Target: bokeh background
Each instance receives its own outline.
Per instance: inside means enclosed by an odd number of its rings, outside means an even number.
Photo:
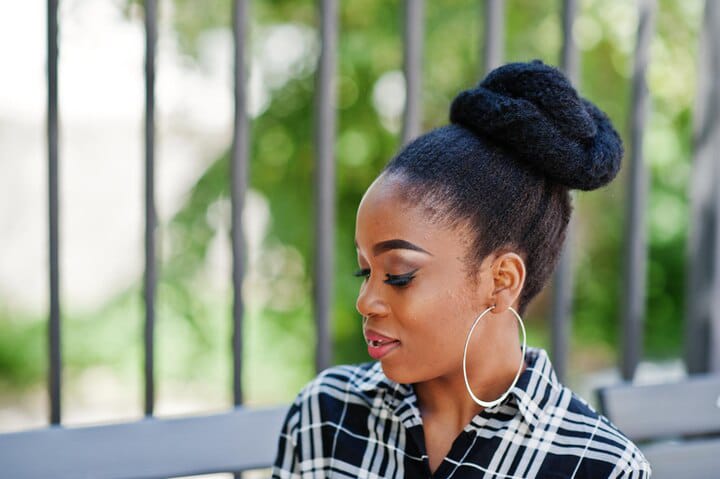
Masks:
[[[59,96],[60,100],[61,256],[64,424],[80,424],[134,419],[142,417],[143,119],[143,21],[141,4],[126,0],[65,0],[60,2]],[[157,66],[157,199],[161,253],[156,352],[157,416],[224,410],[231,406],[231,273],[228,151],[232,140],[232,39],[229,0],[161,0]],[[244,295],[246,314],[244,378],[246,399],[250,404],[286,403],[313,375],[314,330],[311,305],[313,125],[314,76],[319,47],[315,2],[304,0],[251,1],[249,108],[251,123],[250,189],[244,218],[250,253]],[[0,398],[0,432],[47,425],[47,188],[45,122],[45,2],[38,0],[0,2]],[[650,177],[648,211],[649,256],[644,370],[667,376],[681,372],[689,177],[691,161],[692,111],[696,88],[697,48],[703,4],[700,0],[659,0],[648,78],[651,101],[644,146]],[[335,364],[368,360],[354,303],[359,283],[353,239],[356,207],[366,187],[399,148],[405,89],[402,71],[402,3],[377,0],[340,1],[338,81],[336,276],[333,327]],[[625,171],[607,189],[575,196],[574,301],[569,377],[570,386],[587,389],[591,377],[613,377],[619,343],[625,178]],[[579,90],[607,112],[624,138],[628,137],[630,83],[637,24],[637,4],[626,0],[583,0],[573,33],[581,51]],[[481,79],[482,11],[480,1],[448,0],[426,3],[422,105],[423,131],[446,123],[452,97]],[[562,38],[560,1],[507,0],[505,60],[524,61],[536,58],[558,65]],[[549,346],[550,285],[527,312],[530,344]]]

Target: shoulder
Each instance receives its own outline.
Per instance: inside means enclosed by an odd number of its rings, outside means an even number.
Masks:
[[[286,419],[286,427],[298,426],[304,424],[330,422],[335,422],[350,412],[357,414],[363,412],[366,416],[373,407],[374,400],[381,391],[390,385],[390,381],[385,377],[379,362],[354,365],[345,365],[332,367],[325,370],[304,386],[291,406]]]
[[[641,478],[649,477],[651,467],[636,445],[605,417],[599,413],[583,399],[561,383],[556,376],[546,352],[540,349],[529,348],[525,358],[529,366],[518,383],[517,395],[519,408],[535,435],[541,435],[539,448],[548,452],[545,465],[548,470],[564,470],[575,477],[618,477]]]
[[[368,403],[381,390],[389,386],[390,382],[385,376],[379,363],[375,362],[356,365],[342,365],[329,368],[323,371],[301,389],[294,403],[299,404],[317,400],[325,402],[358,403]]]
[[[578,477],[596,477],[599,471],[605,472],[614,477],[641,478],[650,477],[651,470],[648,462],[638,447],[628,438],[608,419],[598,412],[583,399],[568,389],[563,388],[568,395],[569,401],[561,428],[567,436],[581,439],[584,443],[578,464]],[[584,476],[580,471],[586,472]]]
[[[353,366],[336,366],[323,371],[301,390],[287,413],[279,438],[276,460],[273,470],[273,477],[304,477],[307,473],[313,477],[330,474],[335,469],[327,469],[325,459],[340,460],[336,465],[344,464],[353,468],[362,462],[362,456],[372,436],[373,419],[386,416],[384,391],[395,384],[385,377],[379,363],[366,363]]]
[[[364,393],[373,391],[388,381],[385,377],[379,362],[370,362],[357,365],[344,365],[336,366],[326,369],[320,373],[303,388],[297,398],[301,398],[322,393],[323,394],[335,395],[339,393],[361,395]]]

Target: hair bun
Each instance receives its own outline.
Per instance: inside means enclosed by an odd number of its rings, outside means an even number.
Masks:
[[[511,63],[493,70],[477,87],[460,93],[453,101],[450,111],[450,121],[464,127],[512,152],[521,161],[553,180],[573,189],[590,190],[601,187],[611,181],[619,171],[623,150],[622,142],[607,116],[592,103],[580,97],[565,76],[558,70],[537,60],[528,63]]]

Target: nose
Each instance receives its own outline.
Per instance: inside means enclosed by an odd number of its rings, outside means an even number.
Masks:
[[[382,317],[387,315],[389,311],[389,306],[382,294],[381,288],[383,284],[377,285],[372,277],[364,281],[360,288],[356,303],[356,310],[364,317]]]

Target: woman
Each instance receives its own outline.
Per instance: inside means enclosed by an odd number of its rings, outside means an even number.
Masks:
[[[560,384],[544,351],[526,347],[522,313],[548,280],[559,257],[571,212],[569,189],[592,190],[612,181],[620,167],[623,144],[604,113],[578,95],[560,71],[536,61],[506,65],[491,72],[478,86],[455,97],[450,110],[451,124],[420,136],[397,155],[365,193],[357,213],[356,244],[362,282],[357,301],[369,354],[377,362],[327,369],[303,389],[289,411],[282,431],[273,478],[340,477],[412,478],[649,477],[651,468],[638,449],[602,416]]]

